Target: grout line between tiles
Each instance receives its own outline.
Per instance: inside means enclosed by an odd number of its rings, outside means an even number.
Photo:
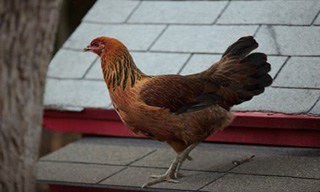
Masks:
[[[150,50],[154,45],[160,38],[162,36],[169,26],[170,25],[166,25],[163,29],[154,40],[149,46],[147,49],[147,51],[151,51]]]
[[[253,34],[253,37],[256,37],[257,34],[262,26],[263,25],[259,25]]]
[[[320,88],[310,87],[293,87],[279,86],[270,86],[273,88],[280,89],[278,88],[283,89],[290,89],[305,90],[320,90]]]
[[[286,60],[285,60],[283,64],[280,68],[275,75],[273,79],[274,82],[284,67],[288,62],[290,60],[291,56],[288,56]]]
[[[185,62],[182,66],[177,73],[178,74],[180,74],[182,71],[186,66],[189,62],[192,57],[193,57],[194,53],[191,53]]]
[[[281,175],[265,174],[249,173],[244,173],[234,172],[230,171],[232,172],[227,172],[231,174],[242,175],[249,175],[258,176],[273,177],[286,178],[301,179],[316,180],[320,180],[320,178],[304,177],[295,176],[285,175]]]
[[[219,177],[215,179],[210,182],[207,183],[196,190],[197,191],[199,191],[209,185],[213,183],[227,175],[230,171],[239,166],[241,165],[236,165],[232,167],[225,172]]]
[[[129,20],[135,12],[140,6],[142,2],[143,1],[139,1],[138,3],[134,8],[130,14],[129,14],[124,23],[128,23]]]
[[[314,24],[317,18],[320,17],[320,9],[314,18],[311,23],[311,25],[316,25]]]
[[[100,57],[96,57],[87,69],[83,75],[81,79],[87,79],[84,77],[86,77],[88,73],[93,67],[96,62],[99,58]]]
[[[319,101],[320,103],[320,95],[317,100],[315,102],[310,108],[307,112],[308,115],[317,104]]]
[[[221,11],[212,24],[216,24],[217,22],[228,7],[230,5],[231,1],[229,0],[228,1],[225,6]]]
[[[138,161],[144,158],[157,151],[155,148],[154,150],[153,150],[146,154],[142,156],[131,162],[125,165],[129,166]]]
[[[104,178],[97,182],[95,183],[98,184],[102,182],[115,175],[127,169],[129,167],[125,167],[123,168],[108,176]]]

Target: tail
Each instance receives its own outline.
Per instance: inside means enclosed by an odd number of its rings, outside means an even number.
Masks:
[[[267,61],[267,56],[263,53],[249,53],[258,47],[258,44],[251,35],[247,37],[243,37],[227,48],[220,61],[208,69],[205,73],[207,77],[209,77],[211,83],[218,85],[219,89],[218,94],[223,98],[222,105],[227,108],[229,108],[237,104],[250,100],[254,96],[258,95],[264,92],[265,88],[272,84],[272,78],[268,73],[271,69],[270,65]]]

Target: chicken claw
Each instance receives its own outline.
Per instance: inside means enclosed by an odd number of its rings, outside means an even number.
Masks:
[[[153,178],[154,180],[148,182],[142,185],[142,189],[143,188],[159,183],[163,182],[178,183],[179,181],[173,176],[171,175],[173,174],[167,173],[166,174],[160,175],[150,175],[150,178]]]

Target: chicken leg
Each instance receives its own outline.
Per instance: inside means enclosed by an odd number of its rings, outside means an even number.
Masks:
[[[179,172],[180,168],[185,160],[185,159],[190,158],[189,155],[189,154],[193,148],[194,149],[197,145],[198,143],[194,144],[193,144],[188,147],[182,152],[178,154],[170,165],[167,171],[162,175],[151,175],[150,177],[154,179],[154,180],[148,182],[142,185],[142,189],[143,188],[162,182],[168,182],[177,183],[179,182],[177,179],[179,175]]]

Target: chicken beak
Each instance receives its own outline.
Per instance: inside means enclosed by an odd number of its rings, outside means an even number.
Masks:
[[[85,52],[90,51],[92,51],[92,50],[90,46],[88,46],[82,50]]]

